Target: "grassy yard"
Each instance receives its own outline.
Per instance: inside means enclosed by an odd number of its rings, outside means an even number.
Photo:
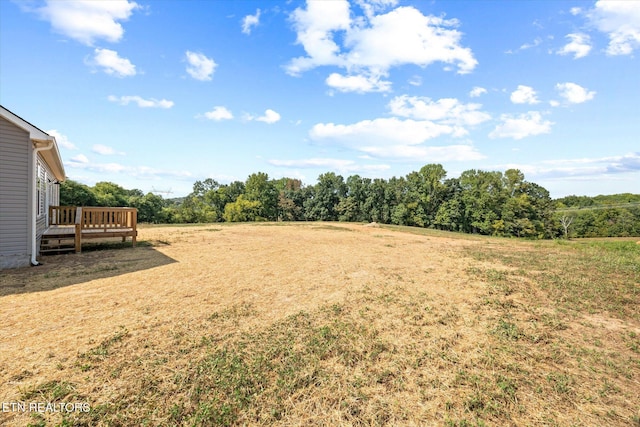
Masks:
[[[86,404],[87,411],[0,411],[0,425],[109,426],[307,425],[582,426],[640,426],[640,245],[631,240],[543,241],[539,242],[480,237],[401,227],[376,227],[339,223],[257,224],[140,228],[139,248],[85,250],[82,254],[45,257],[41,267],[0,272],[0,402]]]

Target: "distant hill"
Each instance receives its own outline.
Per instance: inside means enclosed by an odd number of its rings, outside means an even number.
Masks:
[[[623,207],[640,206],[640,194],[624,193],[619,194],[607,195],[600,195],[592,197],[586,196],[580,196],[572,195],[561,198],[555,200],[558,210],[568,209],[589,208],[606,208]]]
[[[556,206],[556,217],[560,220],[564,217],[564,222],[571,221],[568,229],[570,237],[617,237],[640,236],[640,194],[623,193],[611,195],[600,195],[592,197],[572,195],[555,200]]]
[[[183,203],[186,197],[176,197],[172,198],[164,199],[166,204],[169,205],[179,205]]]

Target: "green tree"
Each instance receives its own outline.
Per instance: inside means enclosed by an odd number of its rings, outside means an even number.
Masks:
[[[419,192],[419,206],[422,213],[422,218],[421,222],[426,226],[432,225],[438,210],[444,201],[445,191],[444,180],[447,174],[446,171],[441,164],[428,164],[423,166],[413,179],[414,186]],[[409,182],[409,175],[407,179]]]
[[[245,185],[245,191],[244,196],[247,201],[256,201],[260,203],[260,207],[259,216],[265,219],[273,221],[277,219],[278,211],[278,197],[279,193],[273,181],[270,181],[268,175],[265,173],[259,172],[250,175],[247,179]]]
[[[510,169],[505,172],[503,178],[504,186],[509,198],[516,196],[517,191],[519,193],[522,186],[525,181],[524,178],[524,174],[520,170],[516,169]]]
[[[336,212],[338,213],[338,220],[341,221],[352,222],[356,222],[360,220],[361,214],[358,202],[354,196],[348,196],[340,200],[336,208]]]
[[[288,197],[285,192],[281,192],[278,196],[278,219],[284,221],[296,221],[301,219],[302,213],[303,210],[301,206],[297,205],[293,199]]]
[[[496,221],[494,225],[494,234],[506,236],[529,237],[536,237],[542,230],[535,226],[539,224],[533,222],[531,218],[537,218],[528,195],[526,194],[519,194],[519,195],[508,198],[503,205],[500,220]]]
[[[310,199],[305,200],[305,216],[311,219],[325,221],[334,221],[338,220],[338,216],[337,207],[341,199],[345,197],[346,193],[346,187],[343,177],[332,172],[328,172],[319,176],[318,183],[314,186],[314,190]]]
[[[207,193],[213,190],[217,190],[221,185],[213,178],[208,178],[202,181],[198,180],[193,184],[193,190],[191,194],[197,197],[204,197],[206,193]]]
[[[176,222],[181,223],[202,223],[217,222],[220,218],[219,212],[205,203],[203,198],[190,194],[182,202],[178,209],[176,209],[173,216]]]
[[[502,174],[499,172],[489,172],[477,170],[467,170],[462,173],[459,179],[462,192],[461,197],[464,208],[464,219],[463,223],[464,227],[462,231],[467,232],[485,234],[490,234],[495,233],[494,222],[500,219],[505,196],[503,189]]]
[[[464,206],[462,198],[462,189],[458,178],[452,178],[444,181],[443,186],[443,202],[439,207],[434,220],[434,226],[440,229],[451,231],[462,231],[469,225],[465,223]]]
[[[92,190],[96,197],[98,206],[113,207],[120,207],[129,206],[129,191],[117,184],[110,182],[97,182]]]
[[[173,213],[172,217],[175,222],[198,223],[204,223],[219,222],[224,220],[224,209],[227,204],[235,201],[239,195],[244,193],[244,183],[239,181],[235,181],[227,185],[221,185],[216,179],[208,178],[203,181],[196,181],[193,186],[193,190],[182,202],[179,206],[168,209]]]
[[[228,185],[221,185],[215,188],[208,190],[204,195],[204,203],[206,207],[212,214],[214,221],[222,221],[225,207],[229,203],[235,202],[240,195],[244,193],[244,183],[237,181],[235,181]]]
[[[273,182],[278,192],[277,219],[285,221],[296,221],[303,220],[304,216],[302,188],[302,183],[300,179],[282,178],[279,180]]]
[[[139,222],[158,223],[163,223],[168,222],[168,211],[164,210],[165,203],[162,197],[151,193],[149,193],[141,197],[137,196],[132,197],[130,201],[130,206],[137,208],[138,212],[137,217]]]
[[[434,225],[440,229],[450,231],[460,231],[463,227],[464,209],[461,201],[457,198],[452,198],[441,204],[434,220]]]
[[[240,195],[235,202],[229,203],[225,206],[224,214],[223,216],[226,221],[231,222],[242,222],[263,220],[259,215],[262,210],[262,207],[260,202],[245,199],[244,195]]]
[[[309,195],[313,194],[313,187],[304,186],[297,189],[291,189],[285,190],[284,196],[294,202],[295,208],[293,212],[296,221],[308,220],[305,209],[304,205],[306,200],[312,196]]]
[[[86,185],[77,182],[69,179],[60,184],[60,206],[97,206],[97,198],[93,191]]]
[[[342,199],[342,207],[338,208],[339,218],[342,221],[346,221],[363,222],[369,220],[365,211],[365,204],[371,180],[367,178],[363,178],[358,175],[348,176],[346,183],[346,197]]]
[[[555,236],[557,227],[554,217],[555,205],[548,191],[543,187],[535,183],[529,182],[524,182],[522,186],[523,193],[527,195],[532,206],[532,214],[530,219],[534,222],[537,235],[534,237],[541,238],[550,238]]]
[[[189,195],[185,197],[179,207],[173,210],[173,217],[176,222],[183,223],[205,223],[221,221],[224,207],[215,206],[211,204],[211,195],[219,189],[219,183],[211,178],[202,181],[196,181],[193,185],[193,190]]]
[[[388,182],[382,179],[376,178],[369,183],[363,208],[365,216],[365,220],[372,222],[391,223],[391,214],[396,204],[396,194],[395,185],[396,179],[394,178]]]
[[[273,183],[276,188],[279,192],[288,191],[299,191],[302,187],[302,181],[298,179],[284,177],[277,180],[274,180]]]

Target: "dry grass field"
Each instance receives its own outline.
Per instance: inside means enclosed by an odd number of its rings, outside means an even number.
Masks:
[[[640,426],[640,246],[632,241],[533,242],[462,235],[417,229],[334,223],[259,224],[141,227],[138,247],[111,248],[45,257],[43,266],[0,272],[0,404],[0,425],[111,426],[305,425],[584,426]],[[50,403],[53,410],[21,412],[16,403]],[[66,412],[69,403],[87,403],[89,411]]]

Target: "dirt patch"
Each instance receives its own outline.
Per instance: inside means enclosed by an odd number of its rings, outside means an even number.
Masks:
[[[604,313],[599,314],[588,314],[577,320],[576,323],[586,323],[588,325],[611,332],[629,331],[636,334],[640,334],[640,329],[634,327],[634,325],[629,322],[608,316]]]

